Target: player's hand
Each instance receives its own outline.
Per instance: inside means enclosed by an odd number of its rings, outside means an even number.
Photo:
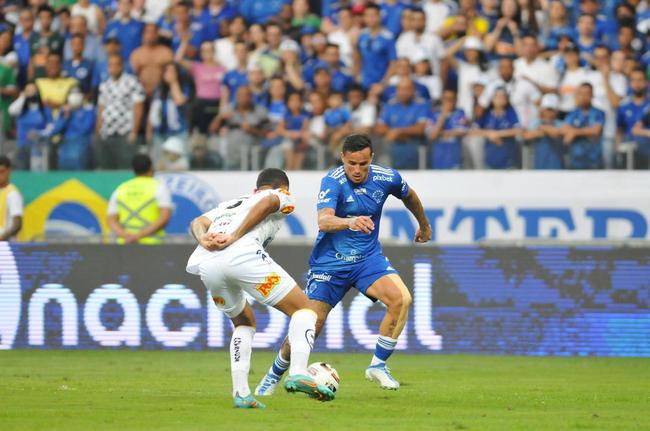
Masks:
[[[432,235],[432,229],[430,225],[425,225],[427,226],[421,226],[417,229],[415,237],[415,242],[418,243],[425,243],[429,241],[431,239]]]
[[[212,242],[216,250],[222,250],[226,248],[234,242],[235,242],[237,238],[231,234],[219,233],[214,238]]]
[[[375,227],[374,223],[370,217],[366,216],[360,216],[356,217],[349,218],[348,226],[350,230],[355,231],[360,231],[364,233],[369,234],[373,231]]]
[[[202,235],[199,242],[202,247],[209,251],[212,251],[217,250],[217,244],[215,240],[217,236],[217,234],[210,232]]]
[[[137,242],[140,238],[136,235],[127,233],[123,238],[125,242],[125,244],[132,244],[137,243]]]

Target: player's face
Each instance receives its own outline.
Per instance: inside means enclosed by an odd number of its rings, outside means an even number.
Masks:
[[[365,182],[368,176],[371,162],[372,162],[373,154],[369,147],[356,152],[350,152],[342,153],[341,157],[343,162],[344,169],[347,176],[350,181],[357,184]]]

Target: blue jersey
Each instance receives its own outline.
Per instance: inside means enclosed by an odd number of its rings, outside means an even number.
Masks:
[[[573,140],[569,149],[569,168],[574,169],[597,169],[601,167],[602,163],[602,137],[581,137]],[[603,126],[605,122],[605,116],[604,112],[591,106],[588,110],[577,109],[569,113],[565,119],[566,124],[576,128],[588,128],[597,125]]]
[[[343,167],[339,167],[330,171],[322,180],[317,205],[319,211],[326,208],[331,208],[335,210],[335,216],[343,218],[361,216],[370,216],[376,228],[369,234],[348,230],[331,233],[319,232],[310,259],[310,268],[322,271],[342,269],[363,261],[370,257],[380,255],[382,251],[378,238],[382,208],[389,195],[402,199],[407,196],[409,188],[400,175],[396,170],[371,164],[367,180],[359,185],[348,181]]]
[[[131,19],[125,23],[117,19],[115,19],[108,22],[104,35],[104,40],[111,38],[116,38],[120,41],[122,58],[128,63],[131,53],[141,45],[142,37],[144,26],[143,22]]]
[[[247,73],[244,69],[243,71],[235,69],[228,72],[224,75],[223,81],[224,85],[228,88],[229,92],[229,100],[232,104],[235,100],[237,91],[240,86],[248,84],[248,78]]]
[[[350,112],[347,107],[343,106],[338,108],[332,109],[327,109],[324,114],[324,120],[326,125],[331,128],[334,128],[342,126],[351,120],[351,116]]]
[[[364,88],[369,89],[371,85],[381,81],[386,73],[391,62],[396,59],[396,48],[393,34],[386,30],[379,31],[375,36],[372,36],[369,30],[365,29],[360,33],[357,44],[362,64],[362,84]]]
[[[534,148],[534,169],[543,170],[555,170],[563,168],[563,163],[564,145],[561,138],[553,138],[549,136],[543,136],[532,141],[532,144]],[[539,119],[532,122],[530,126],[530,130],[536,130],[541,124],[548,124]],[[562,127],[562,122],[556,119],[556,120],[549,124],[556,128]]]
[[[288,111],[287,112],[284,117],[285,125],[285,129],[292,131],[298,131],[302,130],[304,124],[309,120],[309,116],[306,112],[302,112],[298,114],[294,114]]]
[[[441,137],[432,142],[432,149],[430,153],[430,167],[433,169],[457,169],[462,167],[462,137],[448,138]],[[469,123],[462,109],[455,109],[445,120],[442,131],[467,131],[469,127]],[[441,114],[440,112],[433,112],[426,128],[434,127],[437,123]]]
[[[618,107],[617,116],[617,127],[622,130],[624,134],[624,139],[628,141],[633,139],[631,132],[635,124],[642,119],[644,113],[650,106],[650,99],[646,98],[641,105],[637,105],[631,100],[629,100]]]
[[[382,25],[388,30],[396,37],[400,34],[402,30],[401,21],[402,12],[407,9],[407,5],[399,1],[394,4],[389,4],[385,2],[381,3],[380,7],[381,19]]]
[[[79,61],[73,60],[65,60],[63,66],[64,76],[75,78],[79,82],[82,93],[87,93],[91,90],[94,70],[94,62],[87,59],[83,59]]]
[[[285,4],[290,4],[290,0],[241,0],[239,7],[240,14],[245,18],[247,23],[252,24],[264,24],[271,18],[279,14]]]
[[[221,24],[225,21],[229,21],[237,15],[237,10],[230,5],[224,3],[224,6],[215,14],[209,11],[204,19],[203,34],[204,40],[213,41],[220,37],[220,30]]]
[[[428,101],[432,100],[428,88],[424,85],[416,81],[412,81],[415,87],[415,95],[419,98]],[[385,103],[396,97],[397,89],[397,85],[388,85],[384,90],[382,94],[382,101]]]
[[[488,167],[492,169],[504,169],[513,168],[518,165],[519,157],[519,150],[515,138],[503,138],[501,146],[490,140],[486,140],[485,147],[485,162]],[[517,114],[512,107],[508,107],[504,114],[498,115],[492,110],[488,111],[478,122],[480,128],[486,130],[496,130],[498,131],[519,128],[520,126]]]

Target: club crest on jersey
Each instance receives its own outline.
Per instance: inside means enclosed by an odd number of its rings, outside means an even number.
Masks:
[[[384,192],[380,190],[375,190],[372,195],[372,199],[377,203],[380,204],[384,196]]]
[[[272,273],[266,277],[264,281],[256,286],[256,290],[264,297],[268,297],[271,292],[281,281],[281,277],[276,273]]]

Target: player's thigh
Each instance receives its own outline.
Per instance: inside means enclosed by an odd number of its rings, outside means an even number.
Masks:
[[[235,259],[230,263],[229,274],[230,278],[236,282],[240,287],[257,301],[266,305],[274,307],[294,291],[292,298],[300,302],[300,296],[293,290],[297,288],[297,284],[291,276],[265,252],[261,251],[260,253],[254,253]],[[302,301],[299,305],[306,306],[306,301]]]
[[[396,307],[409,306],[412,301],[411,295],[401,277],[396,273],[391,273],[382,276],[371,284],[366,291],[366,295],[377,299],[389,307]]]
[[[216,307],[232,319],[241,315],[247,304],[244,294],[240,286],[230,280],[227,273],[224,269],[225,265],[215,259],[212,259],[199,264],[199,272],[201,279],[206,287]]]

